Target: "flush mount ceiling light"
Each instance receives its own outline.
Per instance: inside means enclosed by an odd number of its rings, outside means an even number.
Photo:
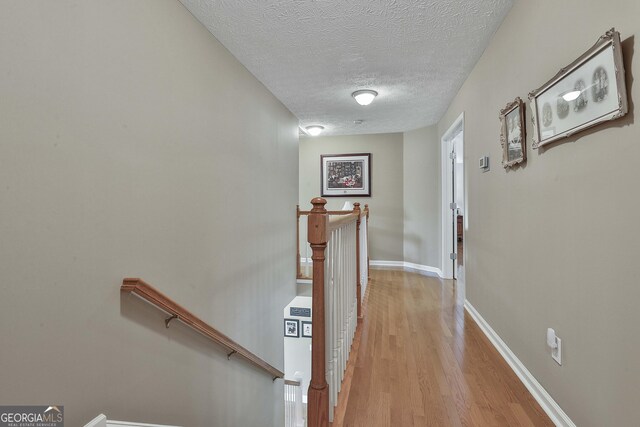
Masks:
[[[324,129],[324,127],[319,125],[310,125],[312,126],[308,126],[305,128],[308,134],[312,136],[318,136]]]
[[[365,106],[370,104],[378,94],[375,90],[364,89],[366,90],[359,90],[352,93],[352,96],[360,105]]]

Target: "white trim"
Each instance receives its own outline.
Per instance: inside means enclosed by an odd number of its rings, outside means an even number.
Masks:
[[[473,306],[469,301],[465,299],[464,307],[472,318],[502,356],[508,364],[556,426],[561,427],[576,427],[575,424],[525,366]]]
[[[154,424],[136,423],[119,421],[109,420],[107,418],[104,414],[101,414],[95,418],[85,425],[84,427],[119,427],[117,426],[126,427],[176,427],[178,426],[160,425]]]
[[[404,262],[404,269],[406,270],[423,273],[429,273],[434,274],[441,278],[444,276],[440,268],[423,265],[408,262]]]
[[[450,215],[450,209],[451,197],[452,179],[451,160],[449,157],[449,145],[453,137],[458,134],[460,130],[464,133],[464,111],[458,117],[443,135],[441,138],[441,215],[442,232],[441,236],[442,262],[441,268],[444,278],[453,279],[453,264],[450,259],[450,253],[454,252],[453,243],[453,222],[449,221]]]
[[[387,267],[393,267],[404,268],[404,261],[396,261],[374,260],[370,260],[370,266]]]
[[[84,427],[106,427],[107,423],[107,417],[103,414],[101,414],[86,424]]]
[[[443,273],[440,268],[403,261],[372,260],[370,260],[370,267],[395,268],[401,268],[410,271],[434,274],[443,279]],[[301,264],[305,265],[312,262],[310,258],[301,258]],[[312,280],[298,279],[297,282],[301,284],[310,284]]]
[[[412,263],[404,261],[396,261],[374,260],[370,260],[370,267],[395,268],[401,268],[405,270],[422,273],[426,273],[428,275],[436,275],[441,278],[444,277],[440,268],[434,267]]]
[[[107,427],[114,427],[118,426],[127,427],[178,427],[180,426],[163,425],[153,424],[139,423],[127,422],[121,421],[107,420]]]

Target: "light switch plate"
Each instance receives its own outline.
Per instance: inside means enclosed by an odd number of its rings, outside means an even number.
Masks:
[[[553,349],[552,350],[552,358],[560,365],[562,365],[562,348],[561,344],[562,340],[560,338],[556,337],[557,348]]]
[[[489,157],[488,156],[484,156],[479,159],[479,168],[485,172],[489,170],[490,170],[489,159]]]

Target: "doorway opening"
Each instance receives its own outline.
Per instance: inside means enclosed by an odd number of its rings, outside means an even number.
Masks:
[[[465,190],[466,186],[464,168],[464,114],[461,114],[454,122],[441,139],[442,165],[442,265],[443,277],[447,279],[455,279],[458,288],[464,295],[465,260],[466,254],[464,240],[468,222],[466,206],[466,195]]]

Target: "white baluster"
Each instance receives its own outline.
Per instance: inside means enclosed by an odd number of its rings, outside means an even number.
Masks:
[[[296,372],[294,378],[300,385],[295,388],[295,415],[294,419],[293,427],[304,427],[303,399],[302,386],[303,382],[300,372]]]
[[[326,362],[327,364],[327,381],[329,388],[329,413],[330,419],[332,419],[331,400],[331,391],[333,387],[333,369],[332,356],[333,352],[332,347],[332,317],[333,307],[331,295],[334,282],[334,269],[335,263],[334,250],[335,246],[334,233],[331,231],[330,239],[327,246],[325,281],[325,328],[326,332],[325,343]]]
[[[307,243],[305,246],[305,275],[306,277],[310,277],[310,270],[312,266],[312,262],[310,261],[309,254],[309,246]]]
[[[367,252],[366,218],[362,218],[361,227],[360,242],[355,242],[358,236],[357,227],[355,220],[330,231],[326,251],[325,274],[325,342],[326,362],[325,373],[329,389],[329,420],[333,421],[334,412],[349,358],[357,326],[358,280],[361,279],[363,295],[367,282]],[[356,256],[356,247],[359,243],[361,249],[360,257]],[[363,273],[358,278],[358,267]]]

